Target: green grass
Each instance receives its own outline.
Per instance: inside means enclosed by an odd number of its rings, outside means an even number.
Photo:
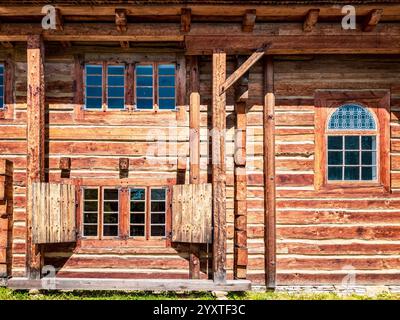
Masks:
[[[187,293],[183,294],[177,293],[158,293],[158,294],[146,292],[131,292],[127,293],[123,292],[107,291],[75,291],[71,292],[49,291],[43,291],[38,294],[31,294],[27,291],[12,290],[5,288],[0,288],[0,300],[183,300],[187,299],[204,300],[213,300],[216,298],[210,293]],[[400,294],[381,294],[375,297],[371,297],[358,295],[352,295],[344,297],[333,293],[315,294],[295,294],[268,292],[246,292],[244,293],[229,293],[228,298],[232,300],[369,300],[373,299],[382,300],[400,300]]]

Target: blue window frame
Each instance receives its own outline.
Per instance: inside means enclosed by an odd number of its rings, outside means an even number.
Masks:
[[[158,103],[159,109],[166,109],[168,110],[175,109],[176,104],[175,99],[176,95],[175,90],[175,64],[160,64],[158,67]]]
[[[125,109],[125,65],[109,65],[107,68],[107,105],[109,109]]]
[[[377,137],[375,133],[377,128],[375,120],[372,114],[364,107],[354,104],[347,104],[338,108],[332,115],[329,120],[328,125],[327,146],[327,167],[328,165],[327,177],[328,181],[376,181],[378,177],[377,174]]]
[[[4,68],[4,64],[0,64],[0,109],[4,109],[5,104],[4,97],[4,73],[5,75]]]
[[[141,64],[136,66],[136,108],[140,110],[152,110],[156,103],[159,110],[174,110],[176,107],[176,68],[175,64]]]
[[[89,64],[85,66],[85,73],[86,77],[85,82],[85,109],[102,109],[103,103],[103,67],[104,66],[100,65]]]
[[[136,65],[136,105],[137,109],[141,109],[148,110],[153,109],[154,101],[154,72],[152,63],[147,65]]]
[[[86,77],[85,82],[85,108],[89,110],[101,110],[104,108],[112,110],[120,110],[125,108],[125,65],[108,65],[104,64],[87,64],[85,68],[85,73]]]

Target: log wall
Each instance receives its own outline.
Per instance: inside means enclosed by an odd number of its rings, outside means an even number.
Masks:
[[[357,271],[357,281],[365,283],[398,283],[400,275],[400,131],[400,58],[388,56],[370,56],[322,55],[297,57],[275,57],[276,131],[277,235],[277,284],[329,283],[340,282],[352,267]],[[155,114],[105,114],[100,117],[78,117],[75,98],[74,54],[53,54],[48,50],[45,64],[47,117],[47,175],[50,182],[61,181],[59,162],[61,157],[71,157],[70,179],[97,178],[119,181],[119,157],[130,157],[129,177],[158,179],[162,185],[177,182],[178,157],[188,157],[189,144],[188,99],[183,103],[185,110]],[[314,190],[314,92],[318,89],[391,89],[391,164],[392,194],[383,196],[378,194],[317,196]],[[45,263],[58,267],[60,276],[152,278],[189,278],[189,248],[185,244],[168,247],[130,247],[84,246],[79,249],[69,245],[50,245],[46,247]],[[263,146],[263,67],[260,61],[250,70],[247,122],[247,236],[248,258],[247,277],[257,283],[264,283],[264,233]],[[25,276],[26,227],[26,49],[17,46],[13,52],[15,63],[15,102],[13,119],[0,119],[0,158],[14,160],[13,276]],[[211,182],[209,135],[207,129],[211,127],[212,62],[210,55],[199,58],[201,116],[200,125],[200,183]],[[227,266],[228,278],[233,278],[234,242],[234,141],[235,122],[233,89],[227,92],[226,178],[227,182]],[[202,247],[201,278],[208,278],[210,265],[207,259],[207,247]],[[232,74],[235,63],[228,55],[227,74]],[[87,53],[82,49],[81,53],[94,59],[103,55]],[[152,157],[145,153],[149,146],[156,150]],[[115,56],[121,49],[115,49],[114,54],[103,54],[105,58]],[[172,136],[163,136],[171,130]],[[155,164],[152,159],[162,161]],[[2,57],[11,52],[3,52]]]

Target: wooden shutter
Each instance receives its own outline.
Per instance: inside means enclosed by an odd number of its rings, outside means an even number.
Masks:
[[[185,185],[177,185],[173,186],[172,215],[172,241],[175,242],[198,243],[212,243],[212,188],[211,184],[187,184]]]
[[[32,223],[33,229],[32,231],[33,243],[38,244],[72,242],[76,241],[75,202],[75,186],[66,184],[33,183],[31,188],[32,196]]]

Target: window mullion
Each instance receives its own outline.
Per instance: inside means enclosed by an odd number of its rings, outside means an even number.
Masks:
[[[103,65],[103,69],[102,73],[103,77],[103,102],[102,109],[104,112],[107,108],[107,88],[108,84],[107,73],[107,64],[104,60]]]

